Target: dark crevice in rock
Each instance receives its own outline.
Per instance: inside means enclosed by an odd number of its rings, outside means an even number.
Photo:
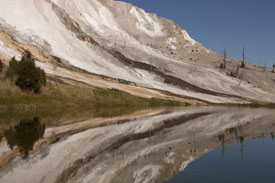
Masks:
[[[90,36],[86,35],[86,33],[82,31],[78,23],[71,18],[66,12],[66,11],[56,5],[50,1],[47,2],[51,3],[53,9],[59,18],[60,18],[61,22],[65,25],[67,29],[75,33],[78,39],[91,43],[91,44],[99,46],[99,43],[97,42],[93,39]]]

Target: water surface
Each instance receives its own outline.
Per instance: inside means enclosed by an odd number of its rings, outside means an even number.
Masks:
[[[191,163],[190,163],[186,169],[167,182],[174,183],[180,183],[184,182],[189,183],[210,183],[221,182],[228,183],[226,182],[243,183],[273,183],[275,179],[275,157],[274,159],[275,151],[275,141],[271,138],[263,138],[255,140],[250,140],[242,143],[237,143],[229,146],[224,149],[219,148],[205,155]]]
[[[32,119],[14,119],[7,117],[0,124],[6,121],[0,130],[2,137],[0,145],[0,182],[11,183],[41,183],[60,183],[64,182],[73,183],[110,183],[193,182],[274,182],[274,157],[275,151],[272,139],[275,133],[275,111],[271,109],[255,108],[209,107],[188,107],[184,108],[159,108],[139,110],[135,109],[115,109],[105,113],[103,109],[97,109],[98,112],[70,113],[65,113],[65,117],[61,115],[41,116],[28,116]]]

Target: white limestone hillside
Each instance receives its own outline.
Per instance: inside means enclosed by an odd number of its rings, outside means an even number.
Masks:
[[[187,98],[193,98],[210,102],[219,103],[252,102],[272,102],[275,98],[272,92],[254,86],[246,82],[242,82],[238,79],[230,77],[209,65],[213,61],[217,62],[219,56],[196,41],[192,39],[188,33],[170,20],[164,19],[154,14],[147,13],[143,10],[126,3],[108,0],[5,0],[0,0],[0,31],[6,33],[17,43],[24,48],[27,44],[38,48],[43,54],[57,58],[63,63],[86,71],[93,74],[101,75],[116,79],[123,80],[143,88],[147,88],[160,91],[164,91]],[[51,63],[43,62],[37,58],[37,65],[45,69],[47,73],[56,76],[77,80],[69,70],[65,71],[55,70]],[[0,38],[0,54],[4,58],[21,55],[22,51],[13,47],[8,47],[4,40]],[[82,79],[78,81],[93,85],[88,79]],[[114,84],[112,88],[123,89]],[[196,61],[204,64],[196,64]]]

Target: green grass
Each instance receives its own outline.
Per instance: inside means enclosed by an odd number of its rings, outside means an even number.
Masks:
[[[112,90],[100,90],[94,91],[94,95],[92,99],[92,102],[94,106],[167,106],[184,105],[179,103],[171,101],[158,99],[152,98],[151,99],[134,96],[125,92],[120,91],[115,89],[110,89]]]
[[[63,108],[76,108],[91,107],[114,106],[164,106],[187,105],[181,103],[170,101],[152,98],[144,98],[132,95],[128,93],[113,89],[109,90],[95,90],[88,88],[84,88],[65,85],[58,84],[54,83],[48,83],[47,86],[42,88],[41,93],[37,94],[30,92],[23,92],[10,81],[3,78],[0,82],[0,111],[11,110],[17,109],[18,110],[45,110]]]
[[[19,96],[0,96],[0,110],[11,109],[25,109],[29,110],[36,109],[53,109],[65,107],[68,108],[73,108],[93,106],[95,107],[110,106],[166,106],[185,105],[176,102],[158,99],[152,98],[152,99],[135,96],[128,93],[113,89],[109,90],[93,90],[89,89],[84,92],[82,88],[73,88],[72,95],[63,95],[62,92],[54,91],[51,95],[50,91],[48,94],[44,93],[39,94],[27,93],[23,95]],[[78,95],[73,95],[78,92],[76,90],[81,90]],[[67,88],[69,93],[70,88]]]
[[[30,96],[10,97],[0,97],[0,109],[4,110],[5,109],[11,110],[12,109],[31,110],[38,109],[36,108],[45,109],[54,109],[62,107],[77,107],[78,105],[69,99],[67,98],[48,96],[42,95],[38,95],[36,96]]]
[[[27,110],[34,110],[38,109],[43,110],[62,108],[69,108],[92,107],[115,106],[167,106],[184,105],[176,102],[157,99],[153,99],[143,98],[131,95],[127,93],[111,89],[113,90],[101,90],[91,91],[88,95],[90,97],[84,96],[85,100],[80,98],[81,96],[74,98],[63,96],[51,96],[42,94],[38,95],[34,95],[32,94],[24,96],[12,97],[0,97],[0,110],[10,110],[14,109]]]

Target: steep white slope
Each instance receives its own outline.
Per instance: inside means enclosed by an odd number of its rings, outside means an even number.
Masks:
[[[161,31],[163,27],[159,23],[155,21],[147,14],[146,14],[144,10],[140,10],[141,12],[141,13],[138,11],[136,7],[132,7],[130,11],[130,12],[137,20],[136,25],[139,30],[152,37],[160,37],[166,35]],[[148,27],[152,26],[151,31]]]
[[[50,45],[50,53],[77,67],[85,69],[92,72],[96,71],[100,74],[105,74],[109,72],[109,68],[115,68],[118,72],[122,73],[126,72],[122,65],[115,66],[112,57],[107,54],[102,53],[100,49],[93,45],[89,45],[85,42],[78,40],[73,34],[73,33],[66,29],[52,9],[51,5],[45,1],[10,1],[1,1],[0,13],[0,17],[5,20],[5,22],[14,28],[17,32],[15,38],[21,42],[28,44],[40,45],[39,42],[43,42]],[[124,75],[131,75],[129,72]]]
[[[0,0],[0,30],[8,33],[12,38],[21,43],[29,45],[34,45],[50,55],[58,57],[63,62],[82,69],[92,73],[98,74],[133,82],[140,86],[145,87],[168,91],[180,95],[197,98],[213,102],[242,102],[247,100],[235,96],[243,96],[256,101],[270,101],[275,100],[273,96],[253,87],[246,83],[239,84],[238,79],[233,79],[211,68],[205,68],[185,62],[188,58],[181,60],[174,58],[161,51],[152,47],[151,43],[158,47],[164,43],[156,41],[163,40],[165,44],[173,50],[178,50],[180,47],[188,45],[195,47],[205,48],[191,38],[185,30],[179,30],[174,23],[172,28],[167,29],[167,21],[126,3],[115,2],[110,0],[73,0],[69,1],[65,0]],[[109,52],[105,48],[117,50],[127,57],[135,61],[142,63],[149,64],[158,69],[162,75],[143,68],[133,67],[122,62]],[[227,96],[213,94],[213,92],[203,92],[196,90],[174,83],[165,83],[163,75],[168,75],[178,79],[186,81],[191,84],[207,90],[226,94]],[[93,39],[106,48],[91,43],[85,39],[79,39],[84,34]],[[0,51],[11,57],[12,51],[1,46]],[[67,76],[62,73],[55,73],[45,66],[48,73]],[[70,22],[64,22],[68,15],[70,18]],[[77,27],[77,30],[71,31],[72,27]]]

